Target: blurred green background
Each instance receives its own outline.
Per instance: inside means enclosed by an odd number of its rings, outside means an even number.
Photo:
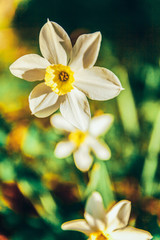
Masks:
[[[160,67],[160,0],[137,0],[133,1],[123,0],[68,0],[0,0],[0,146],[0,240],[27,240],[31,237],[35,240],[74,239],[86,239],[85,235],[75,232],[63,232],[60,227],[63,222],[78,218],[82,218],[86,199],[92,191],[97,190],[102,194],[106,208],[110,206],[116,201],[123,199],[132,200],[132,212],[130,224],[137,227],[150,231],[156,240],[160,239],[160,166],[159,162],[160,156]],[[100,161],[94,157],[94,165],[88,173],[82,173],[75,167],[72,157],[65,159],[57,159],[54,155],[54,146],[64,137],[63,133],[51,127],[49,118],[41,119],[31,116],[28,104],[28,96],[35,83],[30,83],[12,76],[8,69],[9,65],[22,55],[30,53],[40,53],[38,43],[39,31],[48,18],[60,24],[68,33],[71,37],[73,44],[80,34],[101,31],[102,35],[102,43],[99,57],[96,65],[110,69],[118,76],[125,90],[115,99],[106,102],[90,101],[92,116],[102,111],[106,113],[112,113],[115,119],[113,125],[107,134],[101,137],[107,142],[112,152],[112,158],[105,163]]]

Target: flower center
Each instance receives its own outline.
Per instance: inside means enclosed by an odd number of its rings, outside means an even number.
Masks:
[[[69,76],[67,72],[62,71],[61,73],[60,71],[59,77],[60,81],[67,81],[69,78]]]
[[[90,240],[110,240],[109,235],[110,234],[106,234],[102,232],[94,232],[96,233],[91,233],[89,237]]]
[[[63,95],[69,92],[73,89],[74,77],[73,78],[74,73],[70,68],[69,66],[66,66],[59,64],[55,65],[51,65],[46,68],[45,78],[44,79],[47,86],[51,87],[52,91],[59,95]]]
[[[78,147],[85,141],[87,134],[87,132],[83,132],[79,130],[77,130],[75,131],[70,133],[68,137],[69,140],[71,141]]]

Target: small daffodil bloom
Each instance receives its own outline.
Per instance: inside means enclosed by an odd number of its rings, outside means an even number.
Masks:
[[[112,207],[110,211],[106,212],[103,205],[102,197],[98,192],[94,192],[89,198],[87,202],[85,211],[84,215],[84,219],[75,220],[67,222],[62,225],[62,230],[72,230],[79,231],[85,234],[89,237],[88,240],[147,240],[152,239],[152,235],[149,232],[132,227],[128,226],[127,227],[129,219],[131,210],[131,204],[128,200],[123,200],[119,202]]]
[[[110,114],[105,114],[93,117],[90,122],[89,127],[87,131],[81,131],[75,127],[65,120],[61,114],[56,114],[51,117],[51,125],[56,128],[62,130],[66,131],[68,134],[68,139],[64,141],[59,142],[56,146],[55,149],[55,153],[56,157],[60,158],[64,158],[72,154],[73,153],[75,164],[79,170],[84,171],[88,171],[92,164],[93,160],[93,159],[90,153],[92,151],[97,157],[98,158],[102,160],[107,160],[111,157],[111,152],[107,144],[101,141],[99,141],[98,137],[103,134],[107,132],[107,131],[110,127],[113,121],[113,116]]]
[[[18,77],[31,82],[36,81],[44,81],[37,85],[32,91],[29,96],[29,104],[32,114],[40,118],[48,117],[60,107],[60,111],[64,118],[76,127],[84,131],[88,128],[90,117],[90,110],[88,101],[86,97],[95,100],[106,100],[111,99],[118,95],[122,89],[123,89],[119,80],[116,75],[107,69],[94,66],[98,56],[101,40],[101,35],[99,31],[91,34],[84,34],[79,37],[73,48],[70,39],[64,29],[56,23],[48,20],[48,21],[41,29],[39,38],[40,48],[43,57],[36,54],[29,54],[21,57],[10,66],[10,70],[12,74]]]

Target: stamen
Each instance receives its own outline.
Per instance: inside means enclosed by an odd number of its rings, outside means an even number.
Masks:
[[[78,147],[84,142],[87,136],[87,132],[83,132],[79,130],[77,130],[75,131],[70,133],[68,137],[69,140],[71,141]]]
[[[61,81],[66,81],[70,78],[69,77],[68,73],[64,72],[63,70],[61,73],[60,71],[59,78]]]
[[[93,240],[111,240],[109,234],[105,234],[104,232],[95,232],[90,234],[90,238],[88,239]]]

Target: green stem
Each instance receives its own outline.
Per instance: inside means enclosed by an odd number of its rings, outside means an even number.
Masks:
[[[120,114],[120,115],[124,129],[126,132],[135,136],[136,136],[140,133],[140,129],[137,112],[135,103],[131,88],[128,76],[126,69],[120,66],[118,66],[114,68],[113,71],[118,76],[122,83],[122,85],[125,89],[125,90],[121,92],[117,99],[118,106]]]
[[[92,170],[89,178],[89,182],[87,188],[85,192],[85,197],[87,194],[87,196],[91,194],[93,191],[97,191],[102,195],[105,207],[106,207],[112,203],[114,200],[115,202],[115,197],[112,188],[112,186],[110,178],[107,167],[105,162],[101,161],[101,162],[94,164],[94,166]]]
[[[144,194],[147,195],[152,195],[154,191],[154,180],[158,163],[158,154],[160,150],[160,109],[155,120],[151,136],[150,142],[149,144],[147,157],[146,157],[142,174],[142,185],[144,190]]]

